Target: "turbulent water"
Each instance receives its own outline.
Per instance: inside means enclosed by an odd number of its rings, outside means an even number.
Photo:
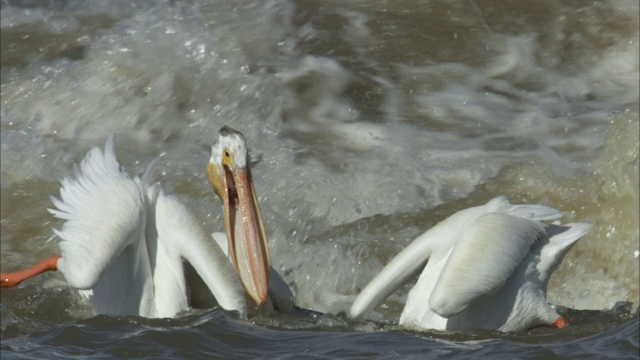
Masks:
[[[1,2],[1,259],[3,272],[24,267],[58,251],[52,230],[62,225],[47,212],[60,181],[92,146],[102,146],[109,135],[117,134],[117,156],[128,172],[140,176],[155,157],[162,155],[152,178],[187,204],[209,232],[222,230],[221,205],[211,190],[204,172],[212,141],[225,123],[244,133],[250,146],[253,175],[270,242],[272,262],[292,288],[297,306],[307,310],[291,315],[256,316],[247,321],[218,309],[194,310],[174,320],[97,316],[58,273],[43,275],[12,289],[1,289],[2,358],[134,357],[313,358],[565,358],[638,358],[639,252],[639,11],[637,1],[321,1],[5,1]],[[481,204],[503,193],[514,203],[535,202],[566,210],[565,221],[591,222],[595,228],[574,246],[550,281],[549,299],[572,324],[565,330],[535,329],[519,335],[489,331],[417,331],[396,325],[411,283],[398,289],[365,320],[352,320],[344,315],[359,290],[398,252],[419,234],[456,210]]]

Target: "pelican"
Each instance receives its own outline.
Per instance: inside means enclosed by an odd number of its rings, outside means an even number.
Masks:
[[[362,317],[397,288],[408,280],[427,262],[417,282],[410,291],[399,322],[408,327],[440,330],[474,328],[496,329],[505,332],[520,332],[542,324],[562,328],[568,323],[545,301],[549,277],[575,242],[590,230],[591,225],[586,223],[546,224],[541,221],[558,220],[564,214],[556,209],[540,205],[511,205],[505,196],[500,196],[483,205],[459,211],[424,233],[393,258],[365,287],[356,298],[350,310],[352,318]]]
[[[284,282],[271,267],[266,234],[249,167],[247,146],[241,133],[225,126],[219,132],[218,138],[213,142],[211,158],[207,166],[208,178],[215,192],[223,201],[226,234],[208,235],[190,212],[176,197],[165,194],[158,185],[149,185],[148,180],[153,164],[142,179],[128,175],[116,160],[113,135],[106,142],[104,151],[97,147],[90,150],[80,165],[74,168],[74,177],[63,177],[59,198],[50,197],[56,209],[48,209],[53,216],[65,220],[61,229],[53,231],[59,239],[60,256],[52,256],[25,270],[1,275],[2,287],[13,286],[28,278],[49,270],[59,270],[71,286],[78,289],[91,300],[97,313],[111,315],[137,315],[145,317],[172,317],[189,308],[189,290],[182,261],[188,262],[193,267],[217,302],[224,309],[239,312],[241,316],[246,317],[245,291],[258,306],[269,302],[268,295],[273,286],[286,293],[275,299],[289,301],[280,308],[293,307],[291,293]],[[276,277],[275,285],[270,285],[270,277]],[[227,242],[225,250],[218,245]]]

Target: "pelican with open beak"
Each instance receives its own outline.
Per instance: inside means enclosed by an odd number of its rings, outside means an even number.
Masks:
[[[96,313],[110,315],[135,315],[147,317],[172,317],[189,308],[195,293],[200,298],[202,287],[194,287],[193,275],[185,272],[184,263],[189,263],[219,305],[226,310],[238,311],[242,317],[247,315],[245,290],[258,305],[268,303],[270,293],[272,305],[281,311],[293,309],[293,296],[285,282],[270,265],[269,251],[263,223],[248,165],[247,146],[241,133],[224,126],[213,144],[211,161],[208,165],[208,176],[215,191],[224,203],[226,234],[209,236],[186,206],[175,197],[164,193],[158,184],[148,184],[153,164],[142,179],[130,176],[116,160],[114,136],[108,139],[103,150],[97,147],[90,150],[85,158],[75,169],[74,174],[63,179],[59,198],[51,197],[55,209],[48,210],[56,217],[65,220],[60,230],[54,230],[59,240],[60,255],[50,256],[29,269],[0,274],[0,286],[10,287],[46,271],[59,270],[71,286],[80,290],[92,302]],[[217,238],[224,238],[222,245]]]
[[[249,166],[247,146],[243,134],[226,126],[219,131],[219,138],[212,144],[212,155],[207,167],[208,178],[216,194],[222,199],[224,207],[224,217],[230,258],[246,291],[255,302],[260,305],[267,302],[268,297],[270,262],[269,250],[263,220],[257,200]]]

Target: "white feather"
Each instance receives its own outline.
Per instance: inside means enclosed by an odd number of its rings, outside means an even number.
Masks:
[[[544,229],[541,223],[499,213],[488,213],[479,217],[468,226],[459,236],[429,298],[429,307],[440,316],[450,317],[464,310],[470,302],[479,296],[493,293],[503,286],[507,280],[529,251],[530,247]]]
[[[112,136],[107,142],[104,153],[98,148],[92,148],[79,166],[75,168],[75,178],[65,177],[62,181],[62,187],[60,191],[60,199],[50,198],[57,209],[48,209],[54,216],[66,220],[61,230],[53,230],[61,240],[59,244],[63,259],[59,267],[71,285],[79,289],[89,289],[95,286],[104,270],[112,259],[118,257],[126,246],[138,243],[145,222],[144,215],[146,204],[144,193],[139,183],[121,170],[115,158]],[[140,268],[144,272],[150,269]]]
[[[197,221],[176,198],[165,195],[158,186],[150,186],[146,183],[156,161],[148,168],[144,182],[125,173],[116,160],[114,138],[109,137],[104,150],[92,148],[78,167],[74,167],[74,176],[63,178],[59,199],[51,197],[55,208],[49,210],[54,216],[66,220],[61,229],[55,231],[60,240],[61,257],[57,266],[72,287],[87,290],[82,293],[91,298],[98,313],[117,315],[139,315],[147,317],[170,317],[188,308],[183,259],[191,263],[223,308],[246,314],[244,294],[233,268],[220,248],[205,233]]]
[[[572,245],[591,228],[590,224],[545,225],[539,221],[559,219],[563,213],[555,209],[540,205],[512,205],[501,195],[484,205],[459,211],[421,235],[395,257],[359,294],[351,309],[351,315],[355,317],[365,314],[414,274],[415,270],[428,261],[416,284],[409,293],[406,304],[400,319],[400,324],[435,329],[480,328],[491,328],[503,331],[521,331],[540,324],[552,324],[559,316],[546,301],[546,290],[549,277]]]

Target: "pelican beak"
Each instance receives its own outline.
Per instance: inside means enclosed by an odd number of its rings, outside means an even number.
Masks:
[[[209,161],[207,169],[209,180],[214,190],[224,203],[224,212],[225,224],[228,241],[229,255],[234,266],[246,291],[257,304],[266,304],[270,269],[270,257],[264,225],[248,165],[242,168],[234,166],[233,155],[230,149],[225,148],[223,153],[222,169]]]

